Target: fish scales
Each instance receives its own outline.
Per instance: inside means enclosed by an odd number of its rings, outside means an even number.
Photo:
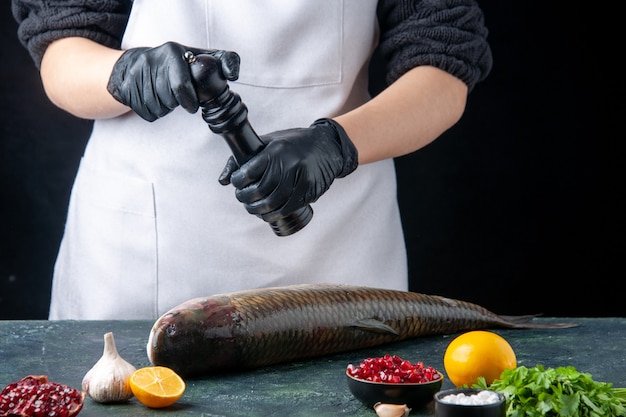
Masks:
[[[149,358],[154,365],[168,366],[184,376],[195,376],[216,372],[242,370],[380,345],[418,337],[498,327],[503,328],[554,328],[575,326],[568,323],[541,323],[529,321],[535,316],[500,316],[478,305],[460,300],[418,293],[356,286],[313,284],[305,284],[243,291],[193,299],[176,306],[158,319],[151,330],[147,348]]]

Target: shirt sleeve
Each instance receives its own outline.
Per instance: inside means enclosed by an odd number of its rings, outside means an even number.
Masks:
[[[109,47],[116,48],[120,47],[132,4],[132,0],[12,0],[12,14],[18,24],[18,38],[23,46],[28,50],[37,68],[40,68],[42,58],[48,45],[58,39],[68,37],[84,37]]]
[[[422,65],[429,65],[437,67],[457,77],[467,84],[471,91],[477,83],[486,78],[492,68],[492,56],[490,47],[487,41],[488,30],[485,25],[483,12],[474,0],[381,0],[378,5],[378,16],[381,33],[378,52],[386,63],[386,83],[390,84],[414,67]]]

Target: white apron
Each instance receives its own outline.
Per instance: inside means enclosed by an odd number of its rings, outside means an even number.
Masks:
[[[329,191],[313,204],[314,216],[305,228],[291,236],[277,237],[267,223],[249,214],[235,198],[233,186],[221,186],[217,179],[231,152],[222,137],[212,134],[200,115],[179,109],[150,124],[131,112],[115,119],[96,121],[73,186],[66,227],[55,269],[50,319],[154,319],[178,303],[194,297],[253,288],[303,283],[346,283],[406,290],[408,285],[405,247],[396,195],[395,171],[392,160],[359,166],[349,177],[335,180]],[[306,127],[319,117],[330,117],[352,109],[370,98],[367,92],[367,65],[378,36],[374,0],[185,0],[135,0],[122,47],[155,46],[171,40],[192,47],[232,50],[241,55],[240,79],[229,84],[249,108],[249,120],[258,134],[294,127]]]

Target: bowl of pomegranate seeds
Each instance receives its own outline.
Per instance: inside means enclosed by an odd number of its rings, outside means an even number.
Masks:
[[[432,401],[435,393],[441,390],[444,378],[442,373],[431,366],[425,366],[423,362],[412,362],[395,355],[387,355],[380,357],[367,358],[357,365],[349,364],[346,370],[348,386],[352,394],[367,407],[373,407],[376,403],[397,404],[405,404],[410,408],[416,410],[422,408]]]

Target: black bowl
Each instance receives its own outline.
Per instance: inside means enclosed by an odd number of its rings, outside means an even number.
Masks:
[[[438,380],[422,383],[391,383],[373,382],[355,378],[350,375],[346,369],[347,382],[351,393],[366,406],[370,408],[375,404],[380,402],[390,404],[405,404],[410,408],[414,410],[422,408],[432,401],[435,394],[441,389],[444,377],[442,373],[438,372],[440,376]]]
[[[458,388],[438,392],[434,395],[435,403],[435,409],[436,417],[506,417],[506,404],[505,397],[500,393],[496,393],[498,397],[498,401],[494,403],[475,405],[452,404],[441,400],[448,395],[461,394],[468,396],[476,395],[483,390],[470,388]]]

